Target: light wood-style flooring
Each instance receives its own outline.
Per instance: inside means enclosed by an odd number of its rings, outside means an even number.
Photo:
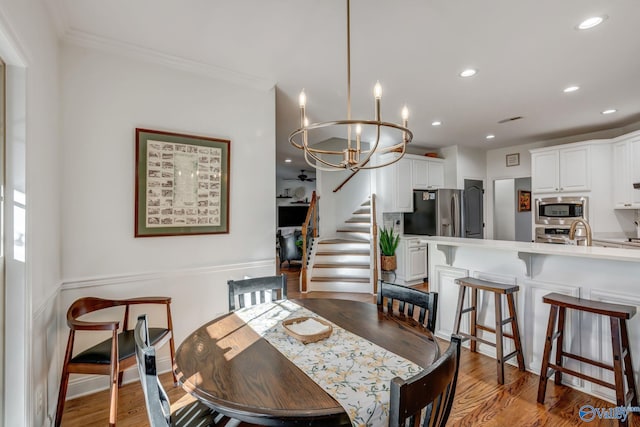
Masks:
[[[582,405],[609,408],[614,405],[564,386],[556,386],[550,380],[544,406],[536,403],[538,376],[528,372],[520,372],[514,367],[506,366],[505,385],[498,385],[496,381],[496,363],[494,359],[463,349],[455,401],[448,424],[454,426],[516,427],[524,426],[615,426],[618,422],[595,420],[589,423],[581,422],[578,413]],[[107,424],[109,400],[108,390],[67,401],[62,426],[69,427],[103,426]],[[144,398],[139,382],[123,385],[119,393],[118,427],[148,426]],[[295,267],[282,269],[288,276],[288,298],[319,297],[341,298],[376,303],[372,295],[355,294],[311,293],[302,296],[297,289],[299,269]],[[167,373],[160,376],[173,405],[182,405],[191,398],[181,388],[173,386],[171,374]],[[630,417],[629,425],[640,427],[640,414]],[[445,341],[439,341],[443,350],[449,345]]]

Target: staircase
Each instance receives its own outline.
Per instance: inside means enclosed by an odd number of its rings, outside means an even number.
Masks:
[[[315,252],[310,264],[310,272],[307,291],[352,292],[363,293],[372,293],[373,289],[371,279],[372,275],[371,254],[371,208],[370,201],[365,201],[336,231],[336,237],[318,240]]]

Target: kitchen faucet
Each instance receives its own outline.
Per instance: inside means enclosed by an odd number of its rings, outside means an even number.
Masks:
[[[569,233],[569,239],[573,240],[575,237],[576,227],[580,222],[584,226],[586,233],[586,246],[592,246],[592,231],[590,226],[586,219],[577,219],[571,222]]]

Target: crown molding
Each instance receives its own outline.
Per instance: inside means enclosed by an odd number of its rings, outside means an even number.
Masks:
[[[238,85],[264,91],[270,90],[275,86],[275,82],[260,77],[242,73],[232,70],[168,54],[154,50],[76,30],[68,29],[62,37],[63,41],[70,44],[133,58],[200,75],[229,82]],[[50,2],[55,0],[46,0]]]

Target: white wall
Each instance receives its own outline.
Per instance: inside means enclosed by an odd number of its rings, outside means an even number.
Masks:
[[[494,203],[496,208],[493,219],[495,224],[494,231],[494,238],[497,240],[507,240],[511,241],[515,240],[515,210],[514,183],[514,179],[503,179],[494,181]]]
[[[88,295],[117,298],[145,295],[164,295],[172,297],[173,318],[177,346],[196,327],[227,310],[227,279],[275,274],[275,89],[261,90],[167,67],[154,62],[138,60],[76,45],[63,44],[61,62],[62,92],[61,96],[64,168],[62,178],[64,190],[60,195],[64,209],[62,228],[64,239],[62,246],[64,278],[60,297],[58,353],[61,360],[68,331],[62,319],[67,307],[77,298]],[[229,234],[142,238],[134,238],[135,127],[230,139],[230,230]],[[108,385],[104,378],[83,377],[71,378],[68,396],[83,394]],[[168,354],[162,353],[161,368],[170,369]]]
[[[5,408],[4,425],[42,425],[45,421],[45,410],[47,395],[47,362],[41,360],[39,352],[44,349],[48,330],[41,316],[47,307],[55,306],[55,296],[61,280],[60,187],[59,70],[57,37],[41,0],[0,0],[0,55],[7,64],[7,161],[5,197],[6,263],[6,307],[5,364],[11,368],[5,370]],[[25,261],[14,258],[13,227],[20,225],[14,219],[13,201],[14,189],[26,195],[26,230]],[[36,412],[36,393],[41,397],[42,411]]]

